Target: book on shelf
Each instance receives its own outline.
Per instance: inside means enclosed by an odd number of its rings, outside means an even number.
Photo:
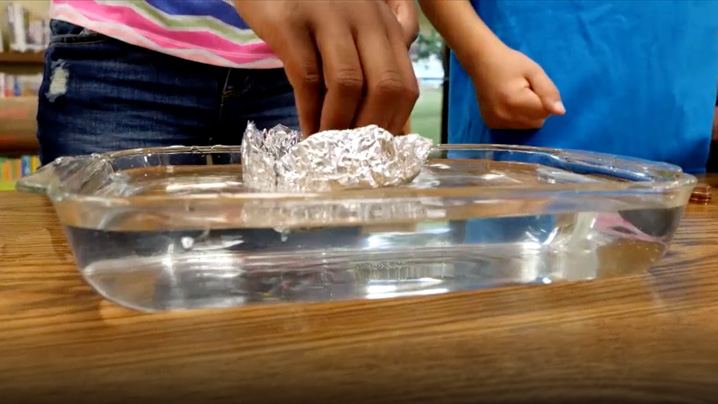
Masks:
[[[20,97],[29,96],[37,96],[43,78],[42,74],[8,74],[0,72],[0,98]]]
[[[36,171],[40,166],[40,161],[38,156],[25,155],[18,158],[0,157],[0,182],[8,183],[16,181],[22,177],[30,174]]]
[[[39,52],[45,49],[49,43],[49,20],[35,17],[30,14],[27,9],[17,2],[12,2],[6,5],[6,17],[3,23],[7,26],[9,50],[16,52]],[[5,49],[0,43],[0,52]]]

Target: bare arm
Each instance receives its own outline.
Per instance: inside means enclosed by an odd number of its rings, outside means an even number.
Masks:
[[[558,90],[539,65],[525,55],[506,46],[481,19],[468,0],[418,0],[426,16],[443,37],[473,81],[474,87],[483,119],[487,126],[499,129],[531,129],[541,127],[550,114],[561,115],[565,112]]]
[[[479,17],[468,0],[449,1],[441,0],[418,0],[425,15],[445,40],[448,45],[454,52],[467,70],[472,70],[477,61],[490,57],[495,52],[505,47],[503,43]]]

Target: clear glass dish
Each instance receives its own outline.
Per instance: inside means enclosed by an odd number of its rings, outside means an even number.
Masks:
[[[301,194],[259,193],[243,188],[239,147],[177,147],[123,151],[102,155],[63,158],[18,181],[18,190],[46,193],[54,204],[83,278],[100,294],[117,304],[142,311],[239,306],[253,303],[369,299],[444,293],[508,285],[591,279],[646,271],[667,249],[697,180],[671,165],[601,154],[523,147],[484,145],[480,146],[437,146],[420,175],[409,185],[394,188]]]

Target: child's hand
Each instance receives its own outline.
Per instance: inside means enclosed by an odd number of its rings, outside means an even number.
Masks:
[[[502,45],[488,57],[476,62],[468,69],[473,81],[482,117],[488,127],[496,129],[533,129],[542,127],[546,118],[552,115],[562,115],[566,113],[558,90],[540,66],[524,54]]]
[[[283,63],[288,78],[294,89],[300,124],[305,135],[329,129],[344,129],[375,124],[393,133],[399,133],[410,115],[418,96],[418,86],[407,48],[407,32],[412,29],[411,14],[413,3],[399,4],[394,8],[384,2],[373,0],[331,1],[276,0],[270,1],[248,1],[234,0],[236,9],[253,31],[269,45]],[[398,16],[393,13],[398,9]]]
[[[415,41],[418,35],[419,31],[418,10],[414,0],[386,0],[386,2],[389,6],[399,22],[402,28],[407,46],[408,48]]]

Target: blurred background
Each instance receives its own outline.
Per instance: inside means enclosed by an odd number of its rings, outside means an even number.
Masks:
[[[35,170],[39,165],[37,142],[35,138],[35,119],[37,104],[37,92],[41,82],[43,67],[43,51],[47,45],[49,34],[47,18],[50,0],[30,0],[18,1],[0,0],[0,190],[13,189],[15,180]]]
[[[422,14],[420,18],[420,34],[411,49],[411,53],[414,69],[421,88],[421,94],[411,118],[412,131],[433,139],[437,143],[441,141],[442,125],[442,117],[444,93],[444,88],[446,88],[448,71],[446,75],[444,67],[445,58],[445,46],[441,37]]]

